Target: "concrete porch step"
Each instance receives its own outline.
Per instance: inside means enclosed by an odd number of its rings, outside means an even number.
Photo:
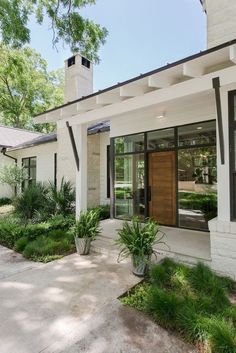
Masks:
[[[118,257],[120,251],[118,246],[115,243],[114,239],[106,235],[101,235],[103,236],[99,236],[96,240],[92,242],[91,248],[91,252],[107,255],[117,256]],[[183,254],[162,249],[158,249],[158,247],[154,248],[158,253],[157,261],[159,261],[161,258],[168,257],[178,262],[181,262],[190,265],[195,265],[200,261],[204,263],[209,265],[211,261],[211,259],[202,259],[198,257],[194,257],[186,254]],[[155,256],[154,259],[152,260],[155,260]]]

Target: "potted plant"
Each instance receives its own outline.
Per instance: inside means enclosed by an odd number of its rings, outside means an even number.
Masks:
[[[122,229],[118,230],[118,238],[116,242],[121,248],[118,258],[118,262],[119,262],[131,255],[133,267],[133,274],[140,276],[144,276],[147,271],[152,255],[158,253],[153,249],[154,245],[162,243],[165,244],[162,240],[165,235],[164,233],[160,231],[159,225],[155,221],[151,219],[147,219],[143,221],[139,217],[134,217],[130,222],[128,221],[124,222]]]
[[[100,233],[99,222],[99,212],[96,210],[89,210],[85,212],[81,212],[79,219],[76,223],[75,226],[75,243],[77,251],[80,255],[85,255],[89,254],[91,243],[91,241],[95,239],[98,234]]]

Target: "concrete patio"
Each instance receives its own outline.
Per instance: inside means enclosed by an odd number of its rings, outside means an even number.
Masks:
[[[175,258],[188,263],[195,263],[200,260],[207,263],[211,260],[210,251],[210,234],[207,232],[177,228],[167,227],[161,227],[160,230],[165,233],[163,240],[166,244],[166,246],[162,244],[156,245],[156,249],[161,255]],[[115,244],[115,240],[117,237],[117,230],[122,227],[123,221],[116,219],[109,219],[101,222],[101,226],[102,230],[101,235],[93,244],[93,249],[95,252],[106,253],[117,253],[120,251]]]
[[[4,278],[0,278],[0,308],[1,316],[0,331],[1,353],[76,353],[80,352],[93,353],[150,353],[154,351],[158,353],[190,353],[195,352],[193,348],[154,324],[151,320],[135,310],[123,306],[116,298],[140,280],[132,275],[129,262],[117,265],[116,258],[109,256],[93,254],[89,256],[80,256],[74,254],[47,264],[37,264],[26,260],[27,266],[24,270],[20,267],[18,273],[16,270],[18,262],[17,257],[14,266],[9,266],[9,272],[4,268]],[[12,255],[16,254],[12,251],[7,249]],[[15,273],[11,272],[14,267]]]

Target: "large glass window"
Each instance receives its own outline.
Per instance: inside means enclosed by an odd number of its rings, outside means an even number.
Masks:
[[[178,153],[178,188],[179,210],[179,226],[198,229],[208,229],[208,221],[217,216],[217,186],[216,153],[216,147],[205,147],[203,148],[195,148],[179,150]]]
[[[172,149],[174,146],[175,148],[175,139],[174,128],[170,128],[172,129],[167,129],[154,131],[147,133],[147,141],[148,147],[147,145],[148,150],[153,150]]]
[[[138,134],[130,135],[122,137],[115,138],[115,152],[116,154],[120,154],[134,152],[143,152],[144,150],[144,134],[142,133],[143,134]]]
[[[178,130],[178,145],[181,147],[194,146],[198,145],[211,144],[216,144],[216,125],[215,121],[210,121],[212,122],[205,122],[194,124],[179,127]]]
[[[128,219],[135,215],[143,216],[144,214],[144,154],[133,154],[131,155],[117,156],[114,161],[115,177],[115,215],[117,218]]]
[[[22,184],[22,190],[23,190],[28,187],[28,186],[36,183],[36,157],[30,157],[28,158],[23,158],[22,161],[22,165],[24,169],[25,169],[27,173],[27,177]]]
[[[203,122],[142,133],[135,134],[114,139],[114,164],[113,168],[114,194],[114,200],[115,218],[128,219],[135,215],[144,216],[148,216],[149,203],[147,198],[148,190],[149,175],[145,175],[148,170],[149,153],[159,153],[170,150],[174,151],[178,161],[172,169],[171,174],[178,183],[174,187],[174,194],[178,195],[177,200],[173,202],[173,213],[177,207],[178,225],[182,227],[195,229],[208,230],[208,221],[217,216],[217,179],[216,156],[216,121]],[[163,189],[166,185],[165,180],[160,181],[157,173],[152,177],[156,178],[156,183],[163,183]],[[155,204],[156,215],[160,210],[163,211],[163,205]],[[159,162],[155,169],[163,168],[163,162]],[[236,167],[236,156],[233,161]],[[236,142],[236,132],[233,138]]]

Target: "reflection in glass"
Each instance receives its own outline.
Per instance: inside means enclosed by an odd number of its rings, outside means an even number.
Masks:
[[[144,216],[144,154],[136,154],[132,155],[127,155],[123,156],[115,157],[115,215],[117,218],[128,219],[135,215]]]
[[[170,129],[161,130],[150,132],[147,135],[148,150],[170,149],[173,148],[175,145],[174,133],[174,129],[172,128]]]
[[[206,147],[204,148],[196,148],[180,150],[178,152],[178,183],[179,189],[178,193],[179,203],[179,225],[183,227],[208,230],[208,221],[217,216],[217,180],[216,157],[216,147]]]
[[[140,152],[144,151],[144,134],[137,134],[133,135],[130,135],[122,137],[115,138],[115,153],[117,154],[133,152]]]
[[[182,126],[178,128],[178,134],[179,138],[178,140],[178,144],[180,147],[191,146],[207,144],[211,144],[215,145],[216,143],[216,124],[215,120],[210,122],[203,122],[195,124],[190,125]]]

